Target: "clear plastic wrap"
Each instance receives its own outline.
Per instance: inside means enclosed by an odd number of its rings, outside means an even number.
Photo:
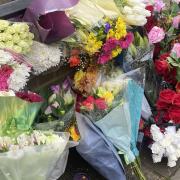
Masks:
[[[3,180],[33,180],[31,179],[38,180],[50,180],[54,172],[53,171],[58,168],[59,172],[59,174],[54,174],[55,177],[58,178],[61,176],[64,171],[64,163],[66,166],[66,164],[67,154],[68,153],[66,148],[69,138],[69,134],[67,133],[58,133],[60,137],[62,137],[61,141],[55,144],[45,145],[36,146],[32,147],[27,147],[21,150],[13,151],[15,152],[11,151],[4,153],[0,153],[0,179]],[[58,166],[58,164],[60,164],[63,166]]]
[[[144,94],[144,82],[145,78],[143,69],[137,69],[124,74],[119,75],[115,75],[112,77],[102,76],[101,81],[97,90],[95,96],[95,100],[91,97],[91,101],[82,102],[83,106],[82,107],[82,112],[94,122],[102,131],[105,135],[116,147],[119,150],[125,155],[126,162],[129,163],[133,162],[135,160],[135,156],[139,155],[137,150],[136,145],[138,134],[139,124],[141,113],[142,102]],[[88,102],[89,103],[92,101],[98,101],[98,104],[100,99],[96,99],[96,96],[98,96],[107,100],[105,105],[102,98],[100,102],[97,107],[89,106]],[[90,108],[94,108],[90,111],[86,111],[86,108]],[[98,109],[99,106],[105,109]]]
[[[12,22],[5,20],[0,20],[0,48],[5,48],[10,49],[18,53],[27,54],[25,53],[29,52],[32,45],[34,36],[30,31],[29,26],[27,23],[23,22]]]

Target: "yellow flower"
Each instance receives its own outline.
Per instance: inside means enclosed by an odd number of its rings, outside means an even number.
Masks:
[[[90,33],[87,38],[86,42],[85,49],[89,54],[93,54],[99,51],[99,50],[102,46],[102,41],[98,41],[94,33]]]
[[[115,33],[113,30],[114,29],[110,29],[107,34],[107,39],[112,38],[110,37],[114,37]]]
[[[74,80],[77,81],[81,80],[85,73],[81,70],[79,71],[78,71],[75,73]]]
[[[101,97],[99,98],[104,98],[108,105],[111,105],[113,100],[114,100],[114,96],[111,92],[106,90],[105,88],[101,87],[99,87],[97,91],[98,91],[97,96]]]
[[[112,51],[112,57],[114,58],[120,54],[122,50],[121,48],[116,48],[116,49]]]
[[[72,126],[71,126],[69,130],[71,138],[75,141],[77,142],[80,138],[79,134],[76,132],[76,129],[74,125]]]
[[[4,30],[9,26],[10,22],[6,20],[0,20],[0,31]]]

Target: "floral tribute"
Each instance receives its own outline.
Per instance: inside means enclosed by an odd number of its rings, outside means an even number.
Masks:
[[[12,22],[5,20],[0,20],[0,48],[5,48],[10,49],[18,53],[20,53],[25,54],[30,51],[31,45],[32,47],[34,35],[31,33],[30,32],[29,27],[27,23],[20,23]]]
[[[22,89],[26,84],[30,75],[31,69],[31,65],[30,65],[24,60],[22,56],[13,52],[6,50],[0,49],[0,91],[4,91],[11,90],[18,91]]]
[[[166,3],[161,0],[156,0],[152,6],[147,6],[147,9],[151,10],[151,17],[148,18],[148,22],[145,26],[148,34],[149,43],[155,45],[154,56],[154,62],[155,70],[157,75],[158,83],[160,84],[159,89],[159,95],[155,105],[155,109],[153,119],[151,118],[149,124],[155,123],[151,127],[145,126],[144,131],[146,136],[152,138],[153,142],[151,148],[153,154],[152,156],[154,163],[161,162],[163,156],[168,158],[168,166],[172,167],[176,166],[176,162],[179,158],[179,130],[178,130],[180,123],[180,96],[179,92],[180,72],[180,50],[179,27],[180,23],[179,18],[179,6],[177,1],[170,1],[170,5],[166,5]]]

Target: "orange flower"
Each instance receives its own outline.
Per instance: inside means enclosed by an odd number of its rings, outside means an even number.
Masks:
[[[70,66],[71,67],[75,67],[79,65],[80,63],[80,58],[77,56],[71,56],[69,60]]]

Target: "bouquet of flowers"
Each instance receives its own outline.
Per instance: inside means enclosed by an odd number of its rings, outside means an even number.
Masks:
[[[178,1],[170,1],[170,5],[166,5],[162,0],[158,0],[154,2],[153,6],[148,6],[147,9],[150,9],[152,14],[147,23],[145,27],[148,33],[148,37],[150,44],[155,44],[154,57],[154,63],[156,72],[159,77],[157,76],[159,80],[159,96],[156,102],[155,106],[154,115],[149,120],[147,125],[145,125],[144,130],[145,136],[152,138],[154,142],[151,148],[153,155],[153,162],[160,162],[163,156],[168,158],[168,166],[172,167],[176,165],[176,160],[179,158],[178,153],[179,140],[178,139],[178,132],[175,127],[179,128],[180,117],[179,94],[179,85],[180,59],[179,26],[180,20],[178,15],[179,11]],[[173,150],[176,149],[177,151]]]
[[[30,75],[31,69],[31,65],[27,63],[21,55],[15,53],[8,50],[2,49],[0,49],[0,91],[4,91],[11,90],[18,91],[22,89],[26,84]]]
[[[5,135],[14,136],[23,132],[30,130],[35,118],[41,107],[43,101],[42,97],[34,93],[30,92],[19,92],[15,94],[12,90],[8,92],[1,92],[2,96],[0,98],[1,113],[4,116],[0,116],[0,135]]]
[[[151,144],[151,148],[153,155],[152,154],[153,162],[156,163],[161,162],[163,156],[168,158],[168,165],[169,167],[173,167],[176,166],[176,162],[180,157],[180,143],[179,145],[180,139],[180,130],[176,131],[176,127],[174,126],[168,126],[162,133],[162,131],[158,126],[154,124],[155,125],[151,125],[151,132],[153,141],[154,141],[152,145]]]
[[[135,156],[138,156],[138,151],[136,147],[138,128],[141,113],[142,101],[144,92],[143,89],[144,78],[140,70],[138,69],[123,75],[101,81],[98,87],[94,89],[92,95],[87,97],[79,102],[79,111],[82,113],[92,121],[94,122],[94,124],[100,128],[104,134],[114,145],[119,151],[120,154],[124,154],[124,157],[127,164],[131,163],[136,164],[134,169],[137,174],[142,178],[144,178],[139,170],[137,165],[135,161]]]
[[[34,35],[31,33],[30,32],[28,24],[23,22],[24,23],[18,22],[12,22],[5,20],[0,20],[0,48],[5,48],[10,49],[18,53],[27,54],[25,53],[29,52],[33,43],[33,41]]]
[[[53,130],[62,132],[66,131],[70,132],[72,138],[77,141],[79,138],[76,127],[75,122],[74,112],[76,99],[74,94],[70,88],[68,80],[65,80],[61,87],[60,85],[55,85],[51,86],[51,89],[53,93],[48,99],[48,105],[45,109],[45,110],[41,116],[38,123],[35,126],[36,129],[45,130],[53,129]]]
[[[53,175],[56,180],[61,176],[64,171],[64,168],[66,164],[62,159],[66,157],[66,148],[70,134],[64,133],[55,134],[51,132],[31,131],[24,133],[20,134],[16,137],[4,136],[0,137],[0,179],[7,180],[25,180],[40,179],[42,180],[51,179]],[[54,171],[59,169],[59,173],[54,176]],[[61,164],[61,166],[57,165]]]
[[[82,51],[86,54],[88,54],[90,61],[91,62],[98,64],[105,64],[120,55],[123,49],[127,49],[132,42],[133,40],[133,35],[131,32],[127,32],[126,28],[126,24],[121,17],[116,18],[112,19],[106,17],[99,21],[97,25],[95,25],[91,28],[85,26],[79,25],[79,28],[76,33],[75,40],[79,43],[78,45],[81,51]],[[80,65],[80,60],[79,63]]]

